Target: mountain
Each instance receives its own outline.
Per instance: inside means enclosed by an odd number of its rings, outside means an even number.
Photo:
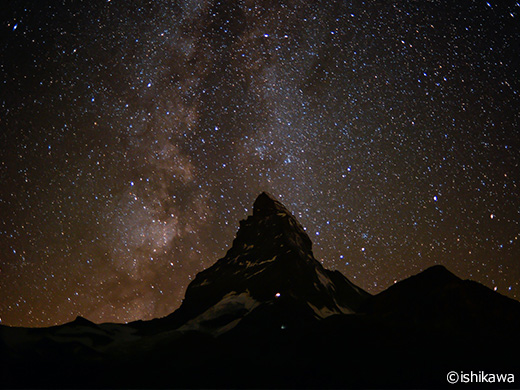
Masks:
[[[326,388],[445,387],[447,372],[482,372],[519,375],[520,359],[517,352],[520,348],[520,303],[499,294],[476,282],[461,279],[441,266],[434,266],[395,284],[373,297],[355,285],[339,272],[327,270],[314,258],[311,241],[300,224],[282,204],[268,194],[262,192],[255,201],[252,215],[242,222],[232,246],[224,257],[198,275],[187,288],[185,298],[180,308],[165,318],[122,324],[95,324],[83,318],[55,327],[34,329],[0,326],[0,375],[4,387],[131,388]],[[500,387],[515,386],[503,382]]]
[[[314,258],[311,241],[301,225],[283,205],[267,193],[261,193],[253,204],[253,215],[240,222],[240,227],[232,246],[224,258],[217,261],[214,265],[198,274],[193,282],[188,286],[183,304],[175,315],[175,320],[179,325],[183,324],[179,329],[193,329],[207,331],[217,335],[228,331],[250,316],[255,317],[255,322],[264,319],[263,332],[269,326],[292,326],[325,318],[331,315],[353,313],[370,295],[353,284],[339,272],[327,270]]]
[[[395,284],[386,290],[366,301],[360,311],[365,313],[395,321],[407,320],[437,328],[451,328],[452,332],[467,333],[469,329],[485,332],[489,335],[511,332],[520,329],[520,302],[514,300],[492,291],[488,288],[474,281],[460,279],[441,265],[436,265],[418,274]],[[473,329],[477,323],[478,327]]]

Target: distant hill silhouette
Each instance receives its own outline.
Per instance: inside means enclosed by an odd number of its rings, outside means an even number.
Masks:
[[[167,317],[150,321],[139,321],[128,324],[95,324],[82,318],[60,326],[35,329],[0,326],[0,364],[3,387],[116,388],[120,387],[169,388],[254,388],[449,387],[446,377],[449,371],[515,374],[517,388],[520,382],[520,303],[497,293],[476,282],[462,280],[441,266],[435,266],[396,284],[374,297],[355,285],[339,272],[327,270],[314,258],[311,241],[300,224],[283,205],[268,194],[262,192],[254,202],[253,215],[243,221],[231,248],[224,257],[198,275],[188,287],[182,306]],[[505,382],[499,387],[516,386]]]

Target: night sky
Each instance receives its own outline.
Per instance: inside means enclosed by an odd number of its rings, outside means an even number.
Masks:
[[[3,325],[44,326],[71,321],[79,314],[95,322],[123,322],[167,315],[179,306],[188,282],[229,250],[240,220],[251,214],[253,201],[261,191],[269,191],[299,219],[313,241],[315,256],[328,268],[339,270],[355,283],[374,294],[434,264],[442,264],[462,278],[470,278],[513,298],[520,297],[520,152],[520,4],[515,1],[228,1],[18,0],[3,5],[0,30],[0,318]]]

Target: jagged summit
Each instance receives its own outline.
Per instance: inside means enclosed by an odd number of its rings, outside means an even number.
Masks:
[[[314,258],[311,241],[304,229],[286,207],[271,195],[263,192],[254,200],[253,215],[240,222],[240,227],[232,246],[225,256],[209,268],[199,273],[187,289],[185,299],[177,315],[181,317],[187,328],[204,329],[221,333],[228,330],[253,313],[266,312],[276,321],[280,320],[273,312],[285,312],[282,317],[292,317],[295,322],[302,317],[323,318],[333,314],[352,313],[369,294],[354,285],[340,273],[327,270]]]
[[[267,251],[275,252],[280,248],[291,248],[298,251],[304,256],[308,254],[312,255],[312,243],[301,224],[297,220],[282,203],[266,192],[262,192],[256,199],[253,206],[253,215],[248,217],[245,221],[240,221],[240,227],[232,246],[225,258],[236,256],[243,252],[244,248],[253,245],[261,246]]]
[[[260,217],[264,217],[270,215],[279,213],[290,214],[283,204],[276,200],[273,196],[266,192],[262,192],[256,199],[253,206],[253,216]]]

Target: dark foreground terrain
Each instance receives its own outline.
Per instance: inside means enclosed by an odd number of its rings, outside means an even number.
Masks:
[[[61,326],[33,329],[0,326],[0,352],[1,382],[3,387],[59,388],[326,388],[447,387],[447,374],[454,370],[460,381],[468,373],[463,387],[520,388],[520,303],[499,294],[476,282],[460,279],[442,266],[435,266],[396,284],[380,294],[372,296],[353,284],[339,272],[325,269],[313,256],[311,242],[301,226],[282,204],[263,192],[255,201],[253,215],[241,223],[232,247],[224,257],[198,275],[188,287],[183,305],[169,316],[152,321],[124,324],[95,324],[82,318]],[[514,374],[501,382],[492,374]]]

